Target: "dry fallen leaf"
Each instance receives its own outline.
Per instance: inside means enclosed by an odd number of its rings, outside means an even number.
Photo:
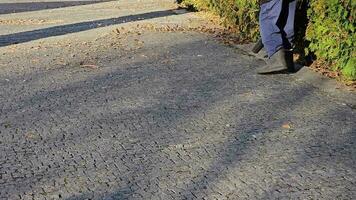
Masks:
[[[96,65],[86,64],[85,65],[81,65],[82,67],[86,67],[92,69],[97,69],[100,67]]]
[[[31,59],[32,63],[37,63],[41,60],[37,59],[32,59],[32,61]]]
[[[282,128],[287,129],[291,129],[291,124],[290,123],[286,123],[282,125]]]
[[[118,29],[116,29],[115,28],[114,33],[119,34],[120,34],[120,30]]]
[[[25,134],[25,136],[27,139],[31,139],[35,138],[35,134],[31,133],[33,132],[29,132]]]

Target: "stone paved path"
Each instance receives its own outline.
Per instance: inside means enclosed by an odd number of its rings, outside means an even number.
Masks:
[[[157,28],[167,24],[194,25],[205,23],[193,14],[178,15],[169,10],[175,7],[168,1],[124,1],[108,2],[0,15],[9,23],[0,25],[0,199],[164,199],[356,199],[356,114],[354,110],[330,98],[308,85],[294,81],[293,75],[257,76],[255,70],[262,62],[240,50],[225,46],[209,35],[191,31],[173,31]],[[98,26],[98,20],[106,20],[118,19],[106,27]],[[83,30],[72,25],[88,22]],[[16,40],[14,35],[27,36],[26,40]],[[61,34],[48,34],[62,29]],[[136,16],[144,16],[150,19],[140,19]],[[22,20],[26,25],[15,23]]]

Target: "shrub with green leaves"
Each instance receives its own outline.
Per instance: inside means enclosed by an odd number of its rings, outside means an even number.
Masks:
[[[317,57],[317,58],[327,62],[333,70],[341,70],[344,76],[351,79],[356,79],[356,50],[355,46],[356,42],[355,28],[356,10],[356,0],[315,0],[310,2],[310,8],[308,12],[309,22],[306,35],[306,39],[310,41],[310,44],[307,50],[313,52]]]
[[[333,70],[340,70],[344,76],[349,79],[356,80],[356,52],[355,48],[356,40],[355,28],[356,10],[356,0],[300,0],[309,5],[308,12],[308,19],[309,21],[305,38],[307,41],[300,37],[297,38],[297,43],[298,49],[305,44],[309,45],[306,48],[307,53],[314,53],[318,59],[324,61]],[[258,0],[184,0],[184,4],[193,6],[199,10],[210,10],[220,15],[224,20],[226,26],[235,28],[239,34],[244,39],[255,40],[258,36]],[[308,23],[303,21],[298,21],[299,25],[296,27],[301,27],[300,23]],[[301,35],[300,29],[298,34]],[[299,10],[300,14],[303,11]],[[303,26],[302,31],[305,30]],[[303,9],[307,9],[305,6]]]

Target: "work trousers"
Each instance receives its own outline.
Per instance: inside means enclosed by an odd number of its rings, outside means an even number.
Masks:
[[[262,4],[260,14],[259,20],[260,24],[260,30],[262,41],[267,52],[269,57],[273,56],[276,52],[283,48],[286,49],[292,49],[294,45],[294,26],[296,7],[296,0],[269,0],[271,1]]]

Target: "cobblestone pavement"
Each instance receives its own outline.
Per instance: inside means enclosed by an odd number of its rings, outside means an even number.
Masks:
[[[293,75],[257,76],[254,70],[263,63],[240,50],[225,46],[206,34],[188,31],[161,31],[136,29],[131,33],[122,25],[119,29],[110,27],[51,38],[45,38],[16,45],[6,45],[0,48],[0,199],[164,199],[356,199],[356,115],[355,110],[332,99],[308,85],[294,81]],[[184,14],[151,19],[163,23],[186,18]],[[43,11],[13,15],[4,18],[34,15]],[[108,6],[112,3],[102,3]]]

